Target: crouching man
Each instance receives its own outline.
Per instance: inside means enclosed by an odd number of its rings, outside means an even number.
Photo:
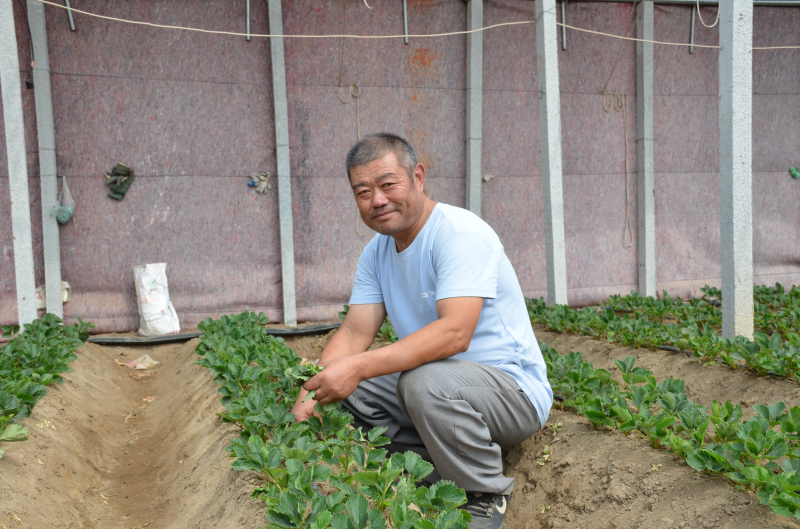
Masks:
[[[517,445],[539,430],[546,420],[553,401],[544,362],[533,333],[519,282],[496,233],[476,215],[463,209],[434,202],[423,193],[427,170],[418,162],[413,148],[400,137],[384,133],[367,136],[352,147],[346,157],[347,173],[362,220],[379,234],[368,243],[359,260],[349,310],[344,322],[322,353],[320,364],[326,369],[306,382],[292,411],[300,422],[313,414],[314,401],[303,402],[309,390],[316,390],[315,399],[323,404],[339,401],[355,416],[355,426],[385,426],[394,450],[415,450],[431,461],[440,475],[467,491],[468,502],[463,507],[473,515],[472,528],[502,528],[514,480],[502,474],[501,446]],[[400,341],[382,348],[368,351],[388,313]]]

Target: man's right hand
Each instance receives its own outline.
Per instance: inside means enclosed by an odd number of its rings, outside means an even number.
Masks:
[[[295,422],[302,422],[308,419],[312,416],[315,416],[322,419],[320,415],[314,410],[315,400],[311,399],[303,402],[309,392],[301,388],[296,402],[290,412],[295,415]]]

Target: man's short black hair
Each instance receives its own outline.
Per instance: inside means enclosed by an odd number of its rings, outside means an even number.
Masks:
[[[367,135],[350,148],[346,156],[346,168],[349,179],[351,175],[351,167],[360,166],[382,158],[389,153],[394,153],[400,166],[406,171],[410,178],[414,177],[413,172],[418,163],[414,149],[405,139],[394,134],[384,132]]]

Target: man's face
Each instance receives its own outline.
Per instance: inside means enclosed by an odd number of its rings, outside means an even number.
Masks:
[[[418,164],[411,176],[400,166],[394,153],[390,153],[382,158],[361,166],[351,167],[350,175],[351,185],[361,217],[367,226],[384,235],[393,235],[408,229],[414,226],[425,207],[423,189],[425,174],[424,166]]]

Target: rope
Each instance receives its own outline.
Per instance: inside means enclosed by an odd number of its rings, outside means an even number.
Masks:
[[[623,42],[621,42],[609,76],[601,92],[603,97],[602,104],[604,112],[609,113],[613,109],[617,112],[621,112],[623,116],[624,150],[625,184],[626,210],[625,218],[624,241],[626,247],[630,247],[634,244],[630,191],[630,176],[628,162],[627,110],[627,98],[626,94],[613,93],[607,93],[606,90],[612,78],[621,56]],[[633,21],[628,33],[632,33],[635,29],[637,21],[644,3],[640,2],[637,10],[636,0],[635,0],[631,10]],[[606,103],[608,97],[609,104]]]
[[[715,22],[711,25],[707,25],[703,20],[700,11],[700,4],[699,0],[697,0],[697,14],[702,25],[706,27],[707,28],[712,28],[716,26],[719,21],[720,18],[721,6],[718,4],[717,16]]]
[[[634,242],[632,213],[631,208],[630,185],[630,176],[628,164],[628,148],[627,125],[627,98],[625,94],[603,94],[603,110],[609,114],[612,108],[618,112],[622,112],[623,118],[624,140],[624,146],[625,158],[624,162],[626,179],[625,184],[626,208],[624,238],[624,242],[627,247],[631,247]],[[609,101],[609,105],[606,105],[607,96]]]
[[[77,9],[46,0],[36,0],[40,3],[91,17],[112,21],[158,28],[222,35],[257,38],[293,38],[316,39],[334,38],[371,39],[377,40],[386,39],[423,38],[436,38],[472,34],[502,27],[535,24],[536,20],[529,20],[500,23],[475,29],[432,34],[390,35],[367,35],[327,34],[323,35],[253,34],[201,29],[170,25],[163,25],[140,21],[136,21],[101,15]],[[715,49],[719,49],[719,46],[659,41],[626,37],[577,27],[562,23],[556,22],[557,26],[581,32],[625,40],[663,45]],[[755,50],[800,49],[800,46],[778,46],[774,47],[755,47],[751,49]]]
[[[355,99],[357,112],[356,119],[357,142],[361,140],[360,115],[360,108],[359,99],[361,95],[361,88],[357,83],[353,83],[349,86],[347,95],[343,97],[343,88],[344,90],[343,77],[344,47],[345,44],[344,37],[340,37],[339,43],[338,93],[337,93],[339,99],[342,104],[348,104],[351,100]],[[342,35],[346,34],[347,8],[347,0],[341,0],[339,5],[342,6],[343,15],[342,30]],[[359,229],[360,212],[357,207],[355,221],[355,230],[358,236],[363,236]],[[372,9],[368,4],[368,8]]]
[[[709,45],[704,45],[685,43],[668,42],[651,40],[616,35],[608,33],[585,29],[557,22],[556,25],[566,28],[581,32],[603,36],[629,41],[648,43],[663,45],[673,46],[688,47],[693,46],[697,48],[719,49],[719,46]],[[772,48],[752,48],[755,49],[774,49]],[[40,2],[44,0],[36,0]]]

